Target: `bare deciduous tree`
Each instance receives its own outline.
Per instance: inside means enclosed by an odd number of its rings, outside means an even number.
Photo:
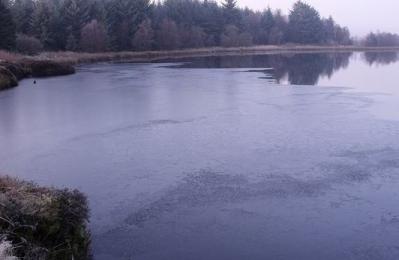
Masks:
[[[132,45],[135,50],[142,51],[151,50],[154,40],[154,32],[152,28],[151,21],[152,20],[146,19],[139,26],[139,28],[135,34],[133,39],[132,41]]]
[[[82,28],[81,35],[81,39],[80,46],[83,51],[92,52],[101,52],[106,50],[107,42],[107,33],[103,24],[102,24],[96,20],[92,20],[91,22],[87,24]]]

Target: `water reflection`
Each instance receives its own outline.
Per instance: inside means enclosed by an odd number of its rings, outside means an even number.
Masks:
[[[364,58],[367,63],[371,66],[372,65],[388,65],[394,63],[396,63],[399,59],[398,53],[396,52],[368,52],[364,53]]]
[[[352,53],[339,53],[337,54],[297,54],[290,57],[283,56],[279,68],[276,67],[276,70],[281,71],[279,74],[287,75],[288,82],[293,85],[316,85],[320,77],[323,76],[331,77],[333,73],[342,68],[346,68],[348,66],[350,57],[352,56]],[[275,77],[280,83],[281,78]]]
[[[276,55],[233,56],[215,57],[203,57],[192,59],[183,60],[185,63],[176,67],[181,68],[262,68],[262,70],[250,70],[250,72],[261,72],[265,73],[264,79],[273,79],[275,83],[279,84],[302,85],[317,85],[321,77],[331,78],[333,74],[342,69],[346,69],[350,63],[351,59],[354,57],[353,52],[340,52],[338,53],[303,53]],[[362,60],[369,65],[386,65],[397,62],[399,58],[397,52],[367,52],[362,54]]]

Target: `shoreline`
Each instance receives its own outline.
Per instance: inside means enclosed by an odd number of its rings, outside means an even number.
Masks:
[[[203,57],[232,56],[263,55],[293,54],[304,53],[323,53],[346,52],[392,52],[399,51],[399,47],[374,47],[352,46],[330,46],[308,45],[284,45],[280,46],[270,45],[262,46],[238,47],[225,48],[221,47],[164,51],[126,52],[83,53],[79,52],[44,52],[35,56],[26,56],[10,53],[6,53],[2,56],[0,51],[0,91],[18,86],[18,81],[30,77],[45,77],[67,75],[75,73],[75,65],[88,64],[100,62],[152,62],[167,59],[177,59]]]
[[[395,47],[373,47],[351,46],[327,46],[305,45],[285,45],[281,46],[267,45],[262,46],[238,47],[232,47],[230,48],[218,47],[194,49],[174,50],[166,51],[122,52],[89,53],[69,52],[44,52],[37,56],[31,57],[36,60],[50,60],[75,65],[80,64],[100,62],[146,62],[156,61],[164,59],[171,59],[220,56],[261,55],[303,53],[315,53],[338,52],[384,52],[399,51],[399,46]]]

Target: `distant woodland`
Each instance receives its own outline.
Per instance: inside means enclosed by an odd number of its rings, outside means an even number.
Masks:
[[[263,11],[257,11],[239,8],[235,0],[224,0],[221,4],[208,0],[167,0],[155,3],[149,0],[0,0],[0,49],[11,50],[29,54],[34,54],[44,50],[55,51],[76,51],[89,52],[167,50],[221,46],[228,47],[259,45],[305,44],[326,45],[352,45],[354,42],[347,27],[337,24],[332,17],[325,18],[313,7],[302,1],[296,2],[289,13],[285,14],[278,10],[268,8]],[[399,46],[399,35],[387,33],[371,33],[361,42],[367,46]]]

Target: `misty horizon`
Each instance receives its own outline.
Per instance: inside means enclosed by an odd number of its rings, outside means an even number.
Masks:
[[[364,0],[366,1],[357,0],[351,1],[350,5],[362,7],[357,9],[353,8],[348,8],[348,2],[343,0],[330,1],[320,0],[306,0],[304,1],[317,9],[322,17],[327,17],[331,16],[340,24],[349,28],[353,36],[358,37],[363,37],[370,32],[384,32],[399,33],[399,26],[397,26],[399,19],[397,15],[397,11],[399,8],[399,2],[392,0],[384,0],[378,1]],[[237,0],[237,4],[243,8],[247,7],[251,9],[261,11],[269,7],[275,10],[279,9],[286,15],[288,15],[293,5],[298,0],[270,0],[266,1],[260,0]],[[370,20],[370,12],[373,11],[374,18]],[[222,2],[222,0],[218,0],[218,2]]]

